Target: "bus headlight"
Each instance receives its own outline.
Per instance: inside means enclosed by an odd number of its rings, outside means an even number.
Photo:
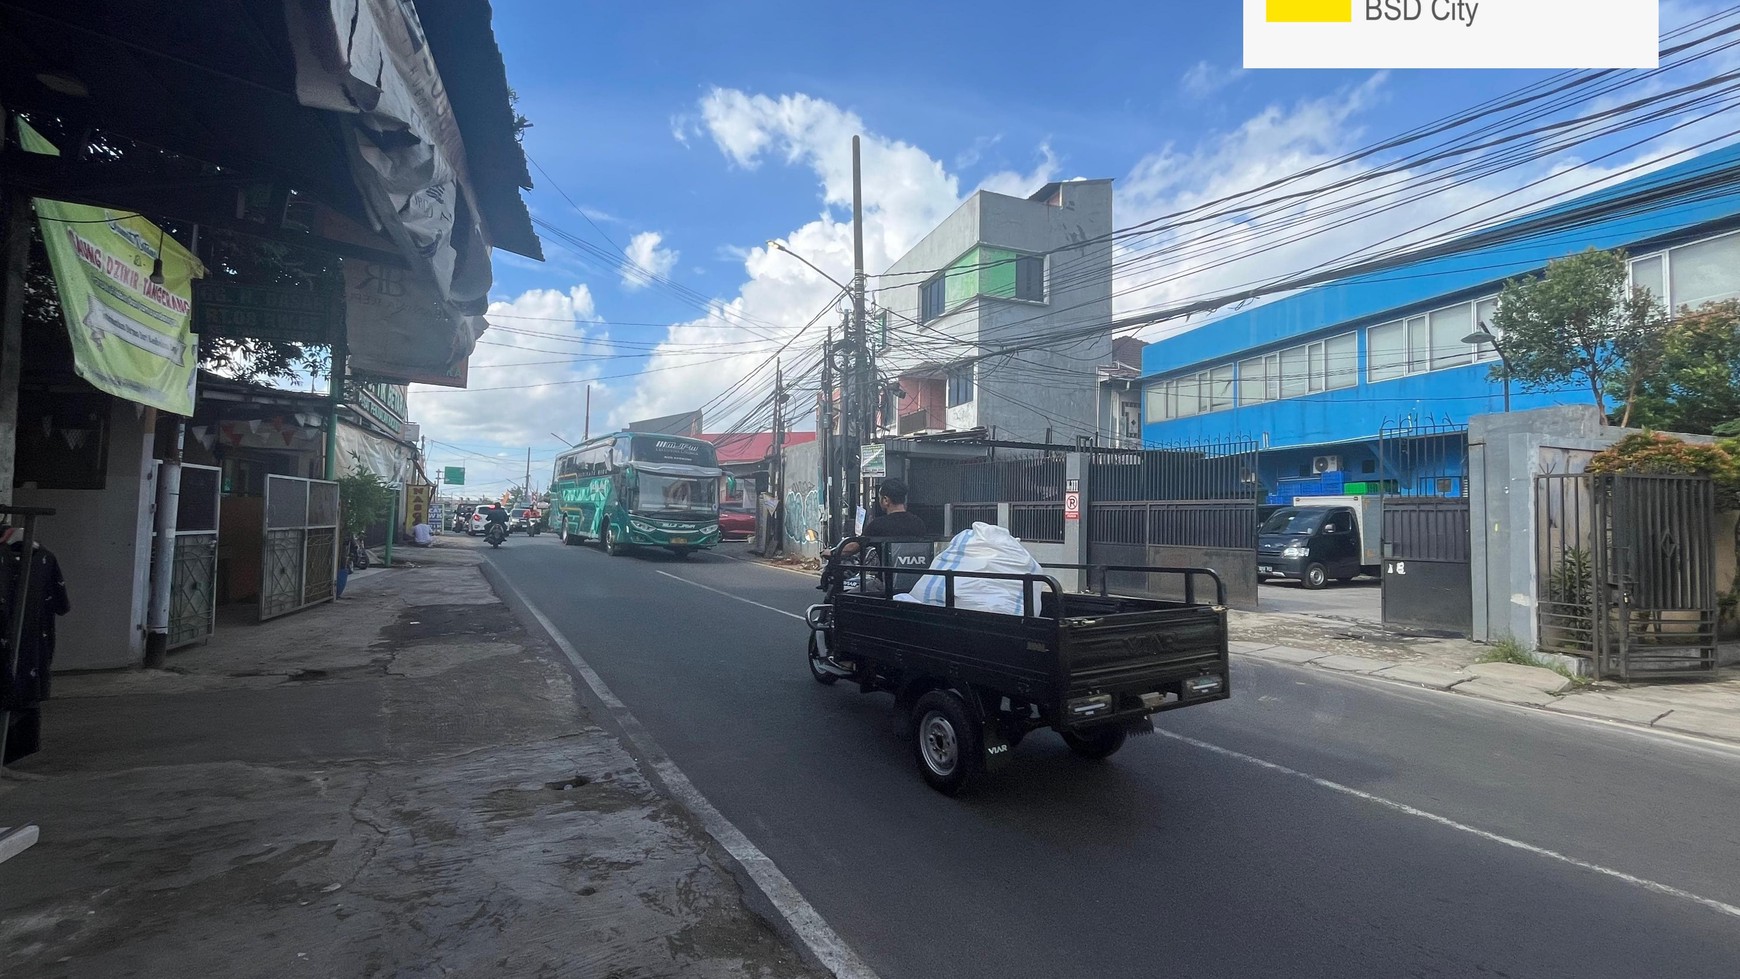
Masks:
[[[647,534],[653,533],[656,529],[652,525],[640,520],[631,519],[630,524],[631,528]]]

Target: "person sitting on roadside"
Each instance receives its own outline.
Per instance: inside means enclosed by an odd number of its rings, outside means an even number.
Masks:
[[[412,533],[414,545],[420,547],[431,547],[433,543],[433,532],[426,520],[417,523],[413,528]]]

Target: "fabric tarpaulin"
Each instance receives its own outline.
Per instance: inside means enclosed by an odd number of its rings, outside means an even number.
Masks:
[[[348,474],[359,465],[385,482],[396,484],[409,480],[412,475],[412,453],[410,448],[392,439],[386,438],[346,422],[339,425],[337,433],[339,470],[340,475]]]
[[[481,315],[455,317],[428,284],[411,272],[379,263],[346,258],[342,261],[344,277],[348,366],[353,375],[464,388],[467,380],[467,360],[478,335],[488,326]]]
[[[182,416],[193,414],[198,355],[197,340],[190,331],[193,280],[204,275],[204,268],[192,254],[145,217],[121,211],[38,198],[35,207],[69,335],[77,374],[98,389],[123,399]],[[58,149],[20,119],[17,126],[24,150],[58,156]],[[161,258],[162,284],[151,281],[154,260]]]

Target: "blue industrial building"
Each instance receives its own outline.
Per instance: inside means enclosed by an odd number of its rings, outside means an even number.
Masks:
[[[1442,457],[1448,467],[1410,467],[1380,456],[1380,434],[1460,426],[1473,416],[1504,410],[1504,385],[1495,378],[1499,357],[1490,345],[1465,342],[1489,322],[1504,280],[1544,269],[1548,261],[1591,248],[1626,248],[1634,284],[1650,287],[1673,310],[1740,294],[1740,148],[1731,145],[1480,232],[1462,252],[1334,282],[1216,320],[1146,347],[1142,359],[1142,438],[1149,445],[1204,444],[1249,439],[1263,448],[1257,479],[1270,502],[1290,502],[1292,496],[1389,487],[1402,493],[1461,494],[1460,455]],[[1512,392],[1511,410],[1591,401],[1586,386],[1558,391]]]

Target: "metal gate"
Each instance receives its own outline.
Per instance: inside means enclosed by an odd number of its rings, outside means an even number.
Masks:
[[[1450,423],[1407,419],[1380,430],[1379,458],[1383,489],[1380,542],[1383,561],[1381,616],[1385,628],[1466,636],[1472,632],[1471,521],[1466,489],[1467,427]]]
[[[1718,614],[1715,578],[1714,489],[1709,479],[1700,476],[1581,474],[1547,474],[1535,477],[1535,565],[1540,649],[1593,658],[1598,677],[1622,679],[1707,675],[1715,670]]]
[[[173,649],[208,639],[214,630],[221,481],[221,469],[182,464],[171,582],[168,648]]]
[[[259,618],[264,621],[334,598],[339,504],[339,488],[335,482],[274,475],[267,476]]]
[[[1260,493],[1258,443],[1236,437],[1212,442],[1168,445],[1140,450],[1089,449],[1087,526],[1089,563],[1213,568],[1221,577],[1230,607],[1255,611],[1259,602],[1256,552]],[[1177,576],[1114,574],[1109,579],[1113,587],[1161,598],[1182,598]]]

